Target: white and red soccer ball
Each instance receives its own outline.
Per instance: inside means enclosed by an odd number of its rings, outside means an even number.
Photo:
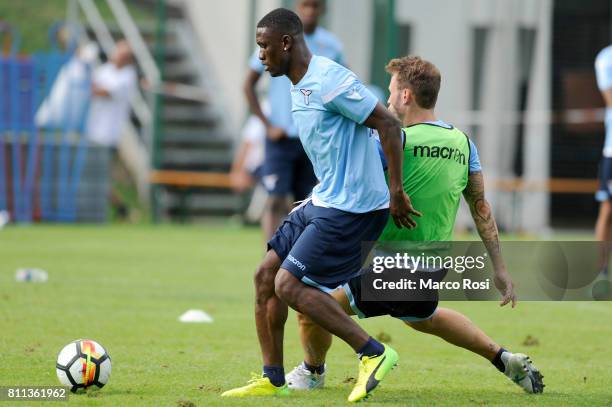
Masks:
[[[69,387],[73,393],[90,388],[101,388],[108,382],[111,372],[111,358],[105,349],[98,343],[92,340],[80,339],[72,342],[65,346],[60,352],[57,358],[56,371],[59,381],[65,386]]]

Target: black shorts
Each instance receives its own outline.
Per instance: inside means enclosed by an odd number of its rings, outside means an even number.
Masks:
[[[413,322],[426,320],[432,317],[436,310],[438,305],[438,294],[437,290],[430,290],[426,293],[421,293],[422,300],[400,301],[364,301],[362,293],[362,283],[363,275],[358,275],[342,286],[349,300],[350,305],[352,309],[359,318],[366,318],[387,315],[397,318],[404,321]],[[426,272],[436,280],[442,281],[447,273],[447,269],[434,272]]]

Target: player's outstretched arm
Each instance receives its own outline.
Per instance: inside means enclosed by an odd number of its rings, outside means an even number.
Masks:
[[[484,189],[484,182],[482,172],[478,171],[470,174],[467,185],[463,193],[465,199],[468,204],[473,219],[480,237],[484,244],[492,260],[495,272],[494,282],[503,297],[500,305],[505,305],[511,302],[513,307],[515,307],[517,300],[513,284],[511,278],[506,269],[501,252],[499,242],[499,235],[497,225],[489,204],[485,198]]]
[[[363,124],[378,131],[381,143],[388,166],[390,197],[390,212],[396,226],[399,228],[403,227],[412,228],[416,227],[416,223],[411,217],[411,215],[421,216],[421,213],[414,209],[407,194],[404,192],[402,178],[402,163],[403,159],[401,130],[400,123],[382,104],[378,103],[370,115]]]
[[[272,126],[270,122],[264,113],[259,102],[256,91],[256,85],[261,77],[260,73],[252,69],[249,69],[245,78],[243,85],[243,91],[249,107],[250,111],[262,121],[266,128],[266,133],[267,137],[275,141],[279,140],[287,136],[284,131],[284,129]]]
[[[255,88],[261,76],[261,74],[255,70],[249,69],[245,78],[243,86],[243,91],[249,107],[250,111],[256,116],[268,127],[269,123],[267,118],[264,114],[261,108],[257,95]]]

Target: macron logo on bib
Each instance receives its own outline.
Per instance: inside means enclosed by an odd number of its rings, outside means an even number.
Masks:
[[[306,267],[305,265],[291,255],[290,254],[287,256],[287,260],[288,260],[300,269],[300,270],[305,271]]]

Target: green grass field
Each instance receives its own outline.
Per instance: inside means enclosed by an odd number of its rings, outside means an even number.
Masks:
[[[112,356],[113,370],[109,384],[100,391],[70,397],[69,404],[81,406],[144,406],[279,405],[327,406],[344,404],[358,367],[352,349],[336,339],[328,361],[327,387],[322,391],[295,394],[282,400],[221,400],[221,391],[244,383],[252,372],[260,371],[260,359],[253,318],[252,273],[263,252],[260,230],[221,225],[217,226],[71,226],[10,227],[0,231],[0,385],[56,385],[55,358],[62,346],[77,338],[91,338],[103,344]],[[386,317],[362,322],[371,334],[387,333],[401,357],[399,365],[366,404],[374,405],[480,405],[593,406],[612,405],[612,303],[520,303],[516,309],[500,308],[494,302],[444,303],[466,314],[506,348],[528,352],[545,376],[546,387],[544,395],[530,397],[500,374],[485,360],[431,337],[410,330],[399,322]],[[290,369],[301,360],[294,315],[290,315],[286,331],[286,369]],[[48,284],[15,283],[14,272],[19,267],[40,267],[50,272]],[[216,318],[213,324],[181,324],[176,318],[189,308],[202,308]],[[523,344],[529,334],[540,343],[528,346]]]

